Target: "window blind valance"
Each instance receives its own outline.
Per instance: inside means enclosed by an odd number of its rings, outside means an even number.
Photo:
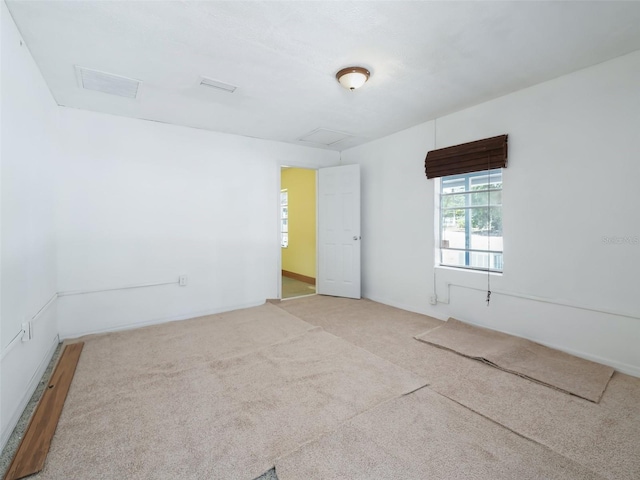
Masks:
[[[427,154],[425,161],[425,171],[428,179],[446,176],[507,167],[507,134],[490,138],[430,151]]]

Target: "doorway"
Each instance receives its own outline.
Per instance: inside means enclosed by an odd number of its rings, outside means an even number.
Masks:
[[[282,299],[316,294],[317,253],[316,248],[317,241],[316,234],[316,170],[282,166],[281,172],[280,210],[281,214],[280,222],[281,236],[281,262],[282,268],[281,284]]]

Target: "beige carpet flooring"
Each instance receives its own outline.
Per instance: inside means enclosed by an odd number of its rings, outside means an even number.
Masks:
[[[410,395],[394,399],[356,417],[334,432],[303,446],[292,454],[276,461],[276,470],[279,480],[317,480],[338,479],[361,480],[417,480],[432,479],[461,480],[474,479],[497,480],[602,480],[601,476],[543,446],[515,434],[428,389],[422,389]]]
[[[251,352],[259,348],[305,332],[314,326],[268,303],[258,307],[151,326],[130,330],[87,336],[77,339],[86,342],[90,350],[83,352],[80,363],[81,367],[93,373],[95,385],[120,383],[126,388],[131,377],[152,376],[172,371],[178,364],[184,369],[200,363],[205,359],[219,358]]]
[[[455,352],[466,357],[481,361],[500,369],[597,403],[600,399],[614,371],[613,368],[558,351],[525,339],[464,323],[450,317],[443,325],[415,337],[419,341]]]
[[[365,300],[354,300],[320,296],[314,296],[280,303],[279,307],[415,373],[429,379],[430,388],[521,435],[533,440],[611,480],[636,480],[640,478],[640,379],[615,372],[599,404],[569,395],[445,350],[419,342],[413,338],[429,329],[444,325],[442,321]]]
[[[43,471],[32,478],[43,479],[199,479],[249,480],[272,468],[275,459],[322,435],[333,431],[347,420],[388,400],[424,386],[424,379],[344,340],[295,318],[277,307],[268,304],[257,308],[130,331],[88,337]]]

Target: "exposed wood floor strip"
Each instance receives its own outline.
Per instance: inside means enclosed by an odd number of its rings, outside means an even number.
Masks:
[[[31,420],[14,458],[5,476],[5,480],[17,480],[41,471],[44,465],[56,427],[76,369],[84,343],[80,342],[66,346],[54,371],[48,386],[44,392]]]

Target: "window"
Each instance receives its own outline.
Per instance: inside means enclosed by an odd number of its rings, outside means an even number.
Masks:
[[[288,248],[288,191],[284,188],[281,192],[280,200],[281,218],[281,248]]]
[[[440,204],[440,265],[501,272],[503,268],[502,196],[502,168],[488,171],[484,171],[441,177]]]

